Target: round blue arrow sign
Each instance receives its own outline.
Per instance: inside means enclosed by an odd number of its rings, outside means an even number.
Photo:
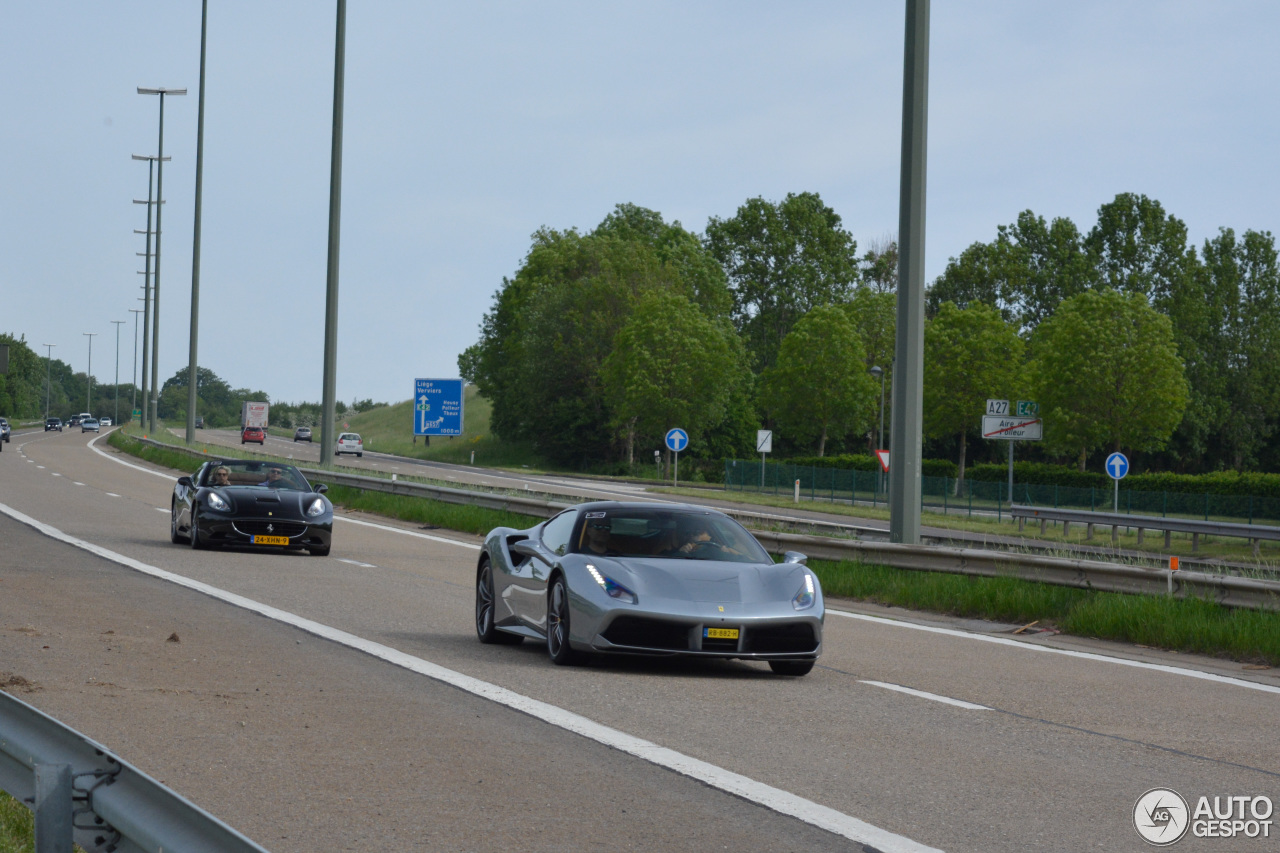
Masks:
[[[1114,452],[1107,457],[1105,464],[1105,469],[1109,476],[1116,480],[1123,479],[1126,475],[1129,467],[1129,463],[1126,456],[1119,452]]]
[[[687,433],[683,430],[679,428],[672,428],[666,435],[665,441],[668,448],[676,452],[682,452],[687,446],[689,441]]]

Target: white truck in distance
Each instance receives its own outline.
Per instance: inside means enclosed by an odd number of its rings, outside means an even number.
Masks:
[[[251,402],[247,401],[242,403],[241,428],[250,427],[259,427],[265,430],[268,425],[268,418],[269,404],[265,402]]]

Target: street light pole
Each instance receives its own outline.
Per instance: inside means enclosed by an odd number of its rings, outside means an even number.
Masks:
[[[113,421],[113,426],[119,423],[118,407],[119,403],[119,333],[120,331],[119,326],[127,321],[109,321],[117,326],[116,333],[116,354],[115,377],[115,413]]]
[[[205,90],[205,71],[207,12],[207,0],[202,1],[202,13],[199,94],[198,99],[198,119],[192,264],[191,306],[186,431],[186,444],[193,444],[197,401],[197,374],[199,287],[201,232],[203,148]]]
[[[341,190],[342,142],[344,89],[346,0],[337,0],[332,129],[328,259],[323,367],[321,447],[320,457],[323,467],[332,467],[332,458],[327,450],[335,446],[334,421],[336,398],[336,357]]]
[[[148,424],[151,431],[155,431],[158,403],[158,341],[160,282],[163,194],[162,188],[164,159],[163,153],[164,103],[166,95],[186,95],[186,89],[172,89],[161,87],[151,88],[137,87],[138,94],[159,94],[159,134],[157,159],[158,163],[156,193],[157,200],[162,202],[156,207],[156,227],[155,262],[153,279],[154,299],[154,309],[152,315],[152,335],[151,374],[150,391],[151,395]]]
[[[130,312],[135,314],[135,332],[132,383],[132,388],[131,419],[132,421],[132,413],[137,407],[137,369],[138,327],[138,315],[144,312],[142,309],[128,309]]]
[[[51,344],[44,344],[47,348],[47,370],[46,393],[46,422],[49,418],[50,414],[51,371],[51,349],[57,345]]]
[[[157,232],[152,230],[151,216],[152,212],[152,188],[156,162],[158,157],[147,155],[132,155],[132,159],[148,162],[149,173],[148,188],[148,196],[145,203],[134,199],[134,203],[143,203],[147,204],[147,226],[145,232],[140,232],[135,229],[134,233],[146,234],[144,276],[144,294],[141,387],[144,410],[141,417],[141,423],[145,425],[148,394],[148,368],[151,315],[151,260],[154,255],[151,250],[151,237]]]
[[[86,412],[92,414],[91,392],[92,386],[92,375],[91,371],[92,357],[92,337],[96,336],[100,333],[81,333],[89,338],[88,357],[87,384],[87,399]]]

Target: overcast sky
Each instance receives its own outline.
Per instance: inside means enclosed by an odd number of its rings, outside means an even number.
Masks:
[[[519,267],[537,227],[592,229],[619,202],[647,206],[701,234],[710,216],[729,217],[749,197],[818,191],[862,247],[897,231],[904,10],[901,2],[441,3],[350,0],[348,6],[337,395],[342,399],[408,400],[414,377],[451,377],[502,281]],[[1268,2],[966,2],[933,3],[930,80],[926,282],[941,274],[948,259],[1027,209],[1092,228],[1098,206],[1125,191],[1147,194],[1186,222],[1197,247],[1221,227],[1277,231],[1277,50],[1280,4]],[[84,371],[94,331],[93,373],[112,381],[115,320],[127,320],[120,338],[121,379],[130,377],[143,244],[147,167],[129,156],[157,152],[158,100],[136,87],[187,87],[189,96],[166,98],[165,153],[160,359],[162,382],[187,364],[199,69],[200,2],[6,2],[0,36],[0,193],[0,327]],[[278,401],[321,399],[335,14],[333,3],[211,1],[209,13],[199,360],[234,386],[263,389]]]

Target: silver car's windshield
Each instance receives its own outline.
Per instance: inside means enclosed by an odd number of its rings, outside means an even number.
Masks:
[[[772,563],[770,556],[746,530],[732,520],[717,514],[675,510],[628,509],[587,511],[574,546],[576,553],[603,556],[725,561],[748,563]]]

